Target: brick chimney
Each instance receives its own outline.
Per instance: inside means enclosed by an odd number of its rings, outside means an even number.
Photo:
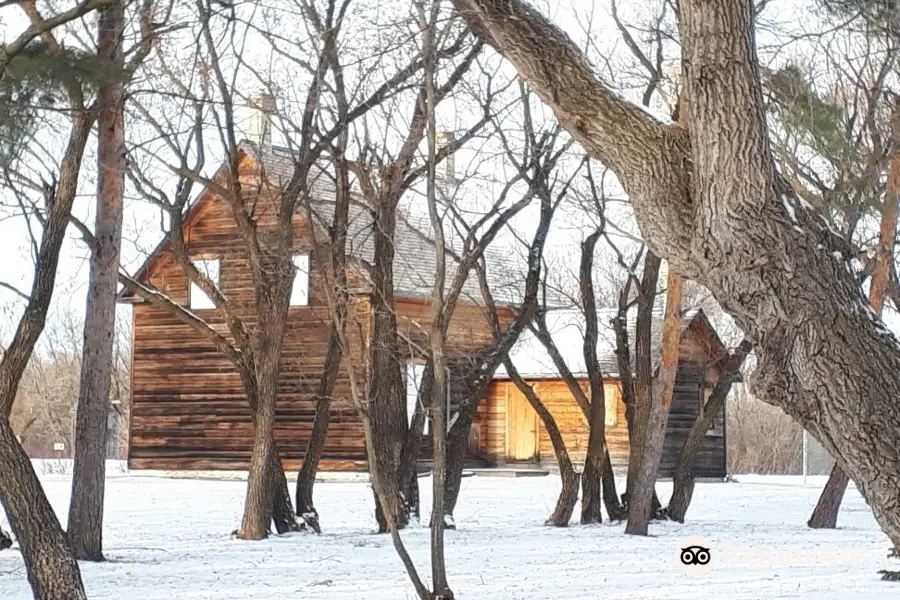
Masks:
[[[455,165],[454,154],[451,154],[436,165],[436,175],[438,180],[443,182],[447,185],[452,185],[456,182],[455,175]],[[452,144],[455,140],[455,135],[452,131],[436,132],[436,152],[440,152],[444,148]]]
[[[275,113],[277,109],[277,104],[275,96],[267,90],[259,90],[250,95],[248,102],[248,107],[250,110],[250,125],[249,130],[250,140],[262,147],[271,145],[272,141],[272,117]]]

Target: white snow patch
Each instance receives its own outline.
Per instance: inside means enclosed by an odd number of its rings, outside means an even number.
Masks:
[[[762,598],[863,599],[893,597],[900,585],[879,581],[878,569],[898,569],[898,561],[886,558],[889,543],[852,485],[843,502],[837,530],[811,530],[805,523],[826,478],[811,478],[808,486],[796,477],[737,476],[742,483],[698,483],[685,525],[668,522],[651,524],[651,537],[624,536],[622,524],[550,529],[542,525],[555,503],[560,484],[557,476],[512,479],[476,476],[465,479],[456,514],[458,530],[446,532],[448,576],[457,597],[541,600],[727,598],[731,600],[758,600]],[[373,535],[374,521],[371,490],[365,483],[327,482],[316,486],[316,500],[324,535],[294,534],[257,543],[232,540],[229,534],[239,523],[245,487],[241,481],[154,478],[122,475],[109,479],[107,486],[105,549],[110,563],[81,563],[89,599],[194,600],[268,600],[275,598],[338,600],[415,599],[415,595],[387,536]],[[698,578],[683,573],[675,566],[680,541],[690,535],[709,539],[714,557],[716,548],[734,547],[772,553],[784,550],[841,551],[841,559],[814,564],[723,565]],[[17,547],[0,553],[0,599],[27,600],[32,597]],[[429,529],[413,527],[402,534],[422,577],[429,579]],[[41,477],[59,517],[65,518],[71,482],[64,476]],[[431,478],[422,478],[423,523],[430,507]],[[669,498],[671,483],[658,484],[660,498]]]

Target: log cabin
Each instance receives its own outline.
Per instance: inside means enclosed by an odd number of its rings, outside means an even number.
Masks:
[[[248,464],[253,440],[250,413],[238,374],[227,358],[189,324],[126,290],[118,298],[132,307],[131,415],[128,460],[131,469],[191,470],[244,469]],[[303,459],[315,416],[314,392],[324,368],[331,319],[324,273],[314,258],[312,237],[331,221],[334,194],[325,176],[312,185],[315,202],[312,224],[305,206],[294,217],[294,259],[297,269],[284,339],[275,430],[277,446],[287,468],[295,470]],[[407,384],[407,411],[411,419],[424,366],[423,353],[431,316],[430,299],[436,255],[428,234],[429,220],[402,213],[397,220],[394,267],[395,309]],[[229,202],[215,193],[209,186],[186,208],[182,229],[192,262],[212,279],[243,319],[253,322],[253,297],[248,251],[236,226]],[[351,204],[348,238],[348,278],[352,319],[348,326],[354,371],[364,372],[365,342],[371,318],[366,266],[373,258],[372,217],[358,197]],[[164,239],[133,276],[137,281],[162,293],[225,334],[224,316],[175,262],[170,239]],[[364,429],[351,400],[349,375],[342,366],[330,410],[330,425],[321,466],[322,470],[365,470]],[[294,168],[290,151],[267,144],[243,143],[239,147],[238,171],[243,187],[260,197],[244,199],[256,203],[255,218],[262,229],[275,209],[263,190],[290,180]],[[464,365],[494,341],[490,326],[478,301],[482,296],[474,274],[466,283],[449,327],[446,353],[450,364]],[[512,320],[515,286],[499,286],[494,292],[502,323]],[[488,275],[498,282],[514,269],[502,253],[486,253]],[[452,420],[455,407],[451,396],[447,419]],[[448,257],[448,272],[453,273],[456,265]],[[450,386],[458,373],[452,371]]]
[[[668,478],[673,475],[681,449],[689,431],[698,418],[718,379],[728,352],[702,308],[685,311],[682,319],[679,350],[679,363],[658,478]],[[484,400],[480,405],[476,425],[484,459],[491,464],[508,466],[528,463],[554,465],[555,457],[550,440],[536,413],[502,368],[497,373]],[[583,464],[587,449],[589,431],[587,419],[539,341],[526,331],[509,355],[521,376],[530,384],[556,421],[573,463]],[[615,336],[611,324],[616,312],[601,310],[599,316],[598,358],[603,375],[606,417],[606,437],[613,466],[618,473],[627,468],[629,444],[619,365],[615,352]],[[589,389],[582,353],[583,315],[576,311],[560,311],[548,319],[552,337],[570,370],[583,388]],[[694,472],[697,478],[723,479],[726,475],[726,443],[725,406],[719,410],[697,454]],[[657,373],[661,333],[662,310],[655,310],[651,324],[653,372]],[[634,314],[628,319],[629,340],[634,340]]]
[[[250,414],[238,374],[226,357],[187,323],[125,291],[119,300],[132,306],[131,412],[128,460],[130,469],[189,470],[245,470],[251,453],[252,433]],[[303,209],[294,218],[296,275],[285,336],[275,429],[278,448],[287,469],[296,469],[302,461],[315,416],[314,392],[324,367],[330,321],[325,276],[312,254],[313,236],[330,221],[333,193],[325,179],[314,186],[317,223],[310,223]],[[424,367],[422,348],[426,348],[435,250],[427,235],[429,223],[401,213],[395,239],[395,307],[407,388],[407,414],[411,417]],[[547,436],[530,407],[501,369],[480,406],[470,437],[470,465],[551,464],[554,456]],[[243,318],[252,318],[249,258],[227,201],[207,187],[187,208],[182,229],[191,259],[211,277]],[[671,472],[682,442],[718,376],[719,363],[728,354],[702,310],[687,315],[682,331],[679,371],[660,476]],[[554,414],[574,460],[583,461],[589,432],[582,413],[541,348],[526,334],[513,351],[513,360]],[[371,317],[366,271],[373,253],[371,216],[358,198],[351,206],[348,240],[348,272],[353,320],[349,324],[354,369],[364,373],[365,342]],[[163,293],[224,333],[224,316],[175,262],[170,241],[165,238],[133,276],[136,280]],[[363,429],[350,396],[349,377],[343,368],[333,394],[328,435],[321,470],[366,470]],[[473,276],[466,285],[448,331],[448,362],[464,366],[492,343],[492,333],[483,313],[477,282]],[[241,143],[238,169],[243,184],[261,195],[266,183],[289,181],[294,166],[289,151],[266,144]],[[615,467],[627,464],[628,439],[615,358],[608,339],[598,340],[606,382],[607,434]],[[486,260],[502,321],[511,321],[518,294],[517,283],[502,281],[517,270],[502,253],[490,252]],[[724,410],[700,450],[700,477],[722,477],[725,473]],[[559,348],[580,348],[582,343],[563,327]],[[459,373],[451,370],[448,426],[452,426],[454,411],[452,387]],[[266,223],[265,198],[257,198],[259,223]],[[575,356],[570,364],[584,386],[586,377]],[[658,319],[654,320],[653,337],[659,343]],[[427,458],[432,444],[423,442],[423,458]]]

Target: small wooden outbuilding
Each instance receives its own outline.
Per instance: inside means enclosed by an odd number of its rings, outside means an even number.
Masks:
[[[703,310],[687,311],[683,319],[679,353],[679,365],[659,475],[660,479],[673,476],[681,448],[718,379],[723,360],[729,355]],[[475,433],[479,448],[490,464],[555,463],[555,457],[549,437],[535,412],[513,382],[501,371],[497,375],[479,409]],[[524,335],[510,357],[525,380],[529,383],[554,417],[573,461],[584,462],[589,434],[587,419],[539,341],[530,335]],[[606,418],[606,437],[614,469],[626,468],[629,454],[629,440],[613,331],[610,322],[615,313],[605,312],[600,315],[600,338],[598,342],[598,354],[604,378]],[[587,375],[581,355],[583,323],[579,323],[580,315],[567,311],[554,315],[551,333],[567,364],[584,389],[588,389]],[[708,431],[697,456],[694,475],[705,478],[723,478],[726,474],[726,440],[725,407],[716,416],[714,426]],[[657,357],[662,314],[654,314],[652,356]],[[630,340],[634,340],[632,320],[629,324]]]

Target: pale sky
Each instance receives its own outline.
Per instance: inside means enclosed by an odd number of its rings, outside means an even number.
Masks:
[[[628,86],[629,74],[637,75],[639,71],[610,18],[609,0],[560,0],[548,0],[543,6],[552,5],[553,9],[546,12],[580,44],[586,39],[584,28],[590,25],[592,44],[588,50],[605,79],[615,72],[617,81],[622,81],[622,93],[634,100],[639,100],[637,85]],[[144,203],[131,200],[126,204],[122,261],[129,273],[142,262],[149,250],[156,246],[161,236],[159,210]],[[70,238],[63,250],[58,277],[58,290],[54,300],[56,310],[73,311],[82,318],[88,271],[85,247],[74,239],[74,230],[70,230]],[[0,220],[0,250],[6,258],[0,266],[0,279],[24,290],[28,289],[33,268],[22,218]],[[562,265],[570,262],[572,270],[577,268],[577,258],[571,259],[582,238],[584,215],[577,214],[557,219],[547,253]],[[805,3],[788,0],[774,0],[764,16],[794,30],[808,29],[817,25]],[[74,213],[92,225],[93,215],[93,177],[96,141],[89,142],[82,173],[82,184]],[[25,26],[20,9],[14,5],[0,9],[0,39],[11,39]],[[659,0],[636,4],[620,0],[620,17],[628,24],[643,24]],[[439,117],[446,125],[457,126],[471,117],[468,104],[448,102],[441,105]],[[250,62],[265,62],[271,54],[263,43],[246,49]],[[474,150],[462,150],[456,158],[458,171],[481,159]],[[635,230],[627,208],[616,209],[616,219],[623,228]],[[762,47],[774,45],[778,40],[761,25],[757,43]],[[0,305],[6,314],[15,303],[10,292],[0,291]],[[518,219],[516,228],[528,230],[534,226],[534,211]],[[810,53],[810,45],[794,44],[794,53]],[[214,151],[215,158],[207,161],[210,166],[217,165],[223,153]],[[45,131],[48,140],[66,133]],[[633,30],[635,39],[642,44],[645,35]],[[0,189],[4,203],[8,201],[9,191]],[[9,326],[0,327],[0,335],[8,335]],[[599,260],[612,260],[607,250]],[[487,172],[484,164],[478,166],[482,174]],[[298,93],[287,88],[283,94]],[[416,202],[415,198],[407,198],[405,202]],[[600,61],[600,57],[608,57],[608,61]],[[495,171],[494,179],[502,179]],[[673,69],[677,62],[670,61]],[[280,140],[276,132],[275,143]]]

